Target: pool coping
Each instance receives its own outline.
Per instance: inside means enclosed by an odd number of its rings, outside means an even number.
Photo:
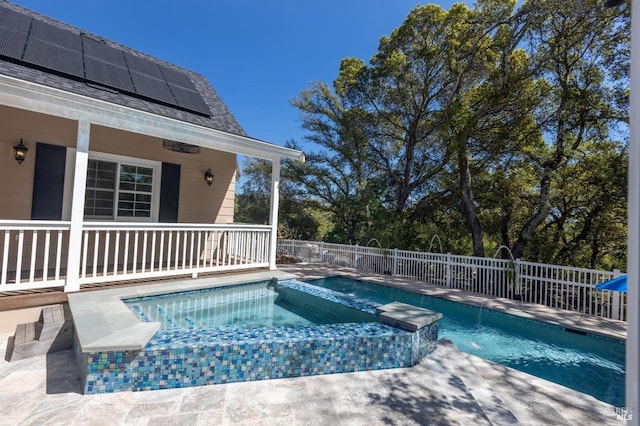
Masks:
[[[275,270],[271,271],[197,279],[180,280],[142,286],[117,288],[87,292],[72,293],[67,296],[74,323],[77,342],[83,352],[135,351],[143,349],[159,329],[161,324],[157,322],[142,322],[124,303],[122,299],[204,289],[204,288],[221,287],[275,279],[279,280],[294,279],[298,277],[293,274]]]

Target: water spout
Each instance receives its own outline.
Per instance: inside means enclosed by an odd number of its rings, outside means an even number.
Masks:
[[[489,300],[484,300],[480,306],[479,305],[479,310],[477,319],[476,324],[476,329],[480,328],[481,326],[482,313],[485,306],[488,301]]]
[[[440,252],[440,253],[444,253],[443,252],[441,241],[438,235],[436,234],[434,234],[431,240],[428,252],[431,252],[431,250],[434,240],[437,239],[439,244]]]
[[[493,258],[497,258],[497,257],[501,250],[506,250],[513,264],[513,268],[515,275],[514,279],[516,286],[515,290],[515,294],[521,297],[521,286],[519,278],[519,273],[518,269],[516,265],[516,261],[510,249],[504,245],[500,245],[494,254]]]
[[[382,249],[380,242],[375,238],[371,238],[367,243],[367,247],[370,246],[371,241],[372,242],[376,242],[380,249]]]

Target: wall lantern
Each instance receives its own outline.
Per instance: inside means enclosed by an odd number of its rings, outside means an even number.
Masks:
[[[204,178],[207,184],[210,186],[212,185],[214,177],[214,174],[212,173],[210,167],[204,174]]]
[[[23,140],[21,139],[19,144],[13,147],[14,151],[15,160],[20,164],[25,160],[28,149],[23,143]]]

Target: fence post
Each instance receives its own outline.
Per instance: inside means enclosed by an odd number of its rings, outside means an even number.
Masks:
[[[451,253],[447,253],[446,258],[446,285],[447,287],[451,287],[451,276],[452,260]]]
[[[393,250],[393,265],[392,276],[394,276],[394,278],[397,274],[398,260],[398,250],[399,249],[395,248]]]
[[[613,290],[612,295],[613,301],[612,299],[611,318],[613,319],[620,320],[620,292],[614,291]],[[617,278],[621,275],[620,270],[614,268],[613,273],[613,278]]]
[[[520,274],[520,259],[518,258],[514,260],[515,278],[515,280],[516,294],[521,295],[522,291],[521,285]]]

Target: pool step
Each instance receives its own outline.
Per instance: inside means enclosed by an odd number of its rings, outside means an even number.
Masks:
[[[72,348],[73,324],[67,303],[43,307],[38,321],[24,324],[19,324],[10,343],[11,348],[8,352],[6,358],[9,361],[19,360],[64,350]]]

